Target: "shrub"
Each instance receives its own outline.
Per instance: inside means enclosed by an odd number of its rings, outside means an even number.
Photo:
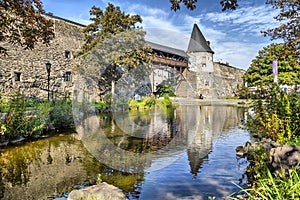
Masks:
[[[159,92],[159,96],[161,97],[165,95],[168,95],[170,97],[175,97],[176,95],[175,96],[175,91],[173,87],[170,84],[170,86],[163,84],[159,84],[157,87],[157,91]]]
[[[250,96],[250,92],[248,87],[244,86],[243,85],[240,89],[239,87],[238,94],[239,99],[248,99]]]
[[[41,134],[42,131],[46,122],[46,120],[43,115],[42,111],[34,111],[29,114],[27,107],[29,100],[22,95],[18,94],[11,96],[10,100],[7,100],[6,104],[7,106],[4,111],[3,117],[0,121],[1,129],[1,133],[6,139],[10,140],[14,139],[18,137],[31,137],[37,134]],[[32,108],[38,108],[38,103],[34,104],[31,102]]]
[[[111,107],[111,106],[109,102],[105,101],[98,101],[96,102],[95,103],[95,108],[101,112],[105,110],[108,110],[106,109]]]
[[[52,102],[51,109],[51,110],[49,114],[50,122],[56,129],[74,129],[74,124],[72,112],[72,105],[71,101],[65,101],[60,100]]]
[[[288,143],[291,139],[300,135],[300,106],[299,99],[296,92],[289,94],[279,89],[278,85],[274,85],[268,90],[261,90],[260,96],[267,97],[263,99],[259,99],[255,101],[253,106],[254,116],[248,116],[249,118],[247,125],[250,128],[255,130],[263,137],[269,138],[274,141],[284,143]]]
[[[161,105],[168,107],[172,106],[172,103],[169,96],[166,94],[163,96],[165,98],[161,101],[159,101]]]
[[[145,106],[150,108],[151,107],[154,105],[155,105],[155,98],[152,96],[145,96],[143,97],[142,98],[142,102],[144,102]]]
[[[141,98],[141,101],[137,101],[133,99],[129,100],[128,104],[130,109],[136,109],[145,108],[143,109],[151,108],[154,104],[155,106],[155,98],[151,96],[145,96]]]
[[[138,103],[136,100],[133,99],[129,100],[129,101],[128,105],[129,103],[129,108],[132,109],[138,109],[139,108]]]

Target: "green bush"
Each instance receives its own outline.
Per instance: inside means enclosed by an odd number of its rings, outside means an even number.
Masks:
[[[74,126],[71,101],[57,101],[51,102],[31,99],[27,98],[22,95],[11,95],[11,97],[6,97],[9,99],[1,102],[1,111],[5,113],[0,121],[0,133],[3,139],[12,140],[21,137],[29,138],[38,136],[42,134],[45,130],[48,131],[51,125],[57,129],[73,129]]]
[[[154,105],[155,105],[155,98],[152,96],[145,96],[141,98],[142,102],[145,102],[145,106],[150,108],[151,107]]]
[[[134,109],[138,109],[139,108],[138,103],[136,100],[132,99],[128,101],[130,102],[127,104],[129,104],[129,108],[133,110]]]
[[[9,100],[5,101],[6,108],[1,111],[6,113],[3,115],[3,119],[0,120],[1,129],[0,133],[5,139],[12,140],[19,137],[33,137],[34,135],[41,134],[43,130],[44,126],[46,122],[46,118],[43,116],[43,112],[36,110],[29,113],[27,107],[30,103],[32,107],[37,109],[39,107],[39,103],[29,102],[30,100],[22,95],[18,94],[16,95],[12,95]]]
[[[172,106],[172,103],[169,96],[166,94],[163,96],[163,100],[160,100],[159,103],[164,106],[168,107]]]
[[[239,99],[248,99],[250,96],[250,92],[248,87],[244,86],[240,87],[238,91],[238,95]]]
[[[170,86],[163,84],[159,84],[157,87],[157,91],[159,92],[159,96],[161,97],[165,95],[168,95],[170,97],[175,97],[176,95],[175,96],[175,91],[173,87],[171,86]]]
[[[95,108],[99,110],[100,111],[101,111],[111,106],[109,102],[105,101],[98,101],[96,102],[95,103]]]
[[[133,99],[129,100],[128,104],[130,109],[132,110],[135,109],[146,109],[150,108],[154,105],[155,105],[156,102],[154,97],[150,96],[145,96],[141,98],[141,101],[137,101]]]
[[[74,124],[72,112],[72,102],[70,101],[66,101],[58,100],[53,102],[52,101],[51,109],[49,114],[50,122],[56,129],[64,130],[65,129],[74,129],[75,125]]]
[[[269,90],[261,90],[259,95],[266,98],[261,98],[255,101],[253,105],[254,116],[248,116],[249,120],[248,119],[247,126],[251,129],[257,131],[261,137],[265,138],[269,138],[274,141],[282,143],[287,143],[293,138],[300,136],[300,106],[299,97],[297,97],[297,93],[295,92],[288,94],[280,89],[277,85],[273,85]]]

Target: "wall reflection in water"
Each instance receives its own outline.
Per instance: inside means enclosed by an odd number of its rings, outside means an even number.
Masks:
[[[197,176],[203,162],[212,149],[215,142],[224,132],[239,125],[240,119],[244,117],[244,110],[236,107],[206,106],[180,106],[175,109],[158,109],[148,111],[117,113],[110,115],[91,116],[81,121],[77,127],[78,134],[65,135],[42,140],[15,147],[0,150],[0,176],[0,199],[47,199],[61,194],[59,193],[70,191],[74,185],[93,184],[97,175],[101,172],[103,181],[116,185],[125,191],[133,198],[138,198],[142,189],[141,185],[147,183],[147,177],[145,180],[145,172],[154,172],[170,166],[184,156],[188,157],[189,165],[180,164],[180,168],[187,168],[193,176]],[[172,172],[167,175],[172,177]],[[143,189],[146,194],[148,189]],[[158,182],[160,177],[157,177]]]
[[[89,117],[81,122],[77,128],[82,140],[89,152],[93,154],[99,161],[117,170],[133,173],[141,173],[160,169],[170,164],[180,157],[187,149],[191,160],[191,171],[195,174],[203,157],[207,156],[212,147],[213,142],[219,137],[222,132],[232,127],[237,127],[244,113],[242,108],[214,106],[181,106],[174,109],[158,109],[151,111],[115,113],[109,118],[94,116]],[[155,162],[159,158],[159,163]]]

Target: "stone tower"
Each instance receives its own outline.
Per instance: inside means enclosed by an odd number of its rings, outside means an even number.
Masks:
[[[189,43],[187,51],[189,58],[189,68],[190,72],[189,81],[194,89],[194,93],[197,97],[201,94],[206,98],[213,98],[215,95],[213,84],[214,86],[214,70],[213,55],[214,53],[210,47],[210,43],[205,38],[196,23],[194,25]]]

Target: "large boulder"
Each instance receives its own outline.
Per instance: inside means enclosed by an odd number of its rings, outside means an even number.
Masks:
[[[291,169],[293,167],[299,167],[300,159],[300,147],[296,146],[282,146],[284,147],[280,147],[272,148],[269,153],[270,162],[272,166],[275,170],[287,169]]]
[[[268,153],[269,159],[269,163],[273,168],[275,171],[282,170],[290,169],[294,167],[300,168],[300,147],[291,145],[289,146],[284,146],[280,144],[272,142],[252,143],[254,144],[252,144],[248,142],[244,146],[240,146],[236,148],[236,155],[240,157],[248,157],[250,152],[253,151],[259,146],[266,150],[266,153]]]
[[[71,192],[68,197],[68,200],[83,200],[81,199],[88,200],[126,200],[128,199],[122,191],[118,188],[114,186],[104,182],[103,183],[85,188],[84,189],[76,190],[71,191]]]
[[[281,147],[284,145],[278,143],[272,142],[253,142],[255,143],[245,142],[247,143],[243,146],[238,146],[236,149],[236,155],[240,157],[247,157],[247,156],[251,151],[255,150],[258,146],[262,146],[266,151],[266,152],[270,152],[272,148]]]

